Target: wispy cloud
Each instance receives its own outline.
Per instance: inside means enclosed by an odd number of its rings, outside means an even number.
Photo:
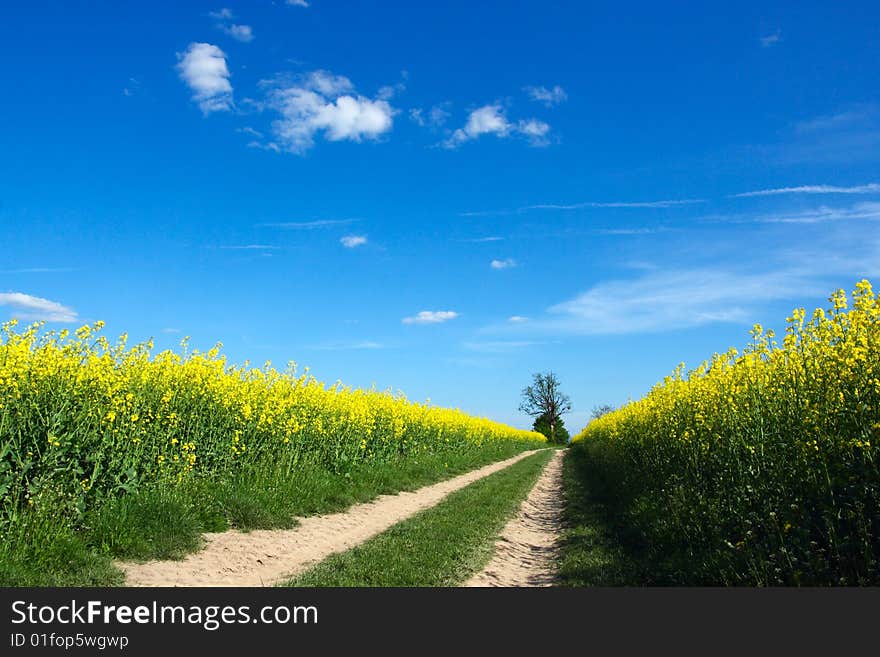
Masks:
[[[231,37],[240,42],[247,43],[253,41],[254,37],[253,30],[251,26],[243,24],[222,24],[217,27]]]
[[[236,128],[236,132],[249,135],[258,139],[262,139],[264,137],[263,133],[249,126],[244,127]]]
[[[40,267],[31,267],[29,268],[9,269],[0,271],[0,273],[9,274],[18,274],[41,273],[69,273],[77,270],[73,268]]]
[[[356,342],[331,342],[313,345],[310,348],[314,350],[325,351],[367,350],[376,350],[385,348],[384,344],[373,341],[358,341]]]
[[[331,226],[347,225],[360,220],[352,218],[350,219],[316,220],[300,222],[287,222],[265,223],[257,224],[258,227],[269,227],[299,230],[307,230],[324,227]]]
[[[518,214],[536,210],[567,211],[590,208],[602,208],[661,209],[705,203],[706,199],[680,199],[676,200],[634,201],[621,201],[599,202],[594,201],[565,204],[550,203],[529,205],[513,209],[486,210],[459,212],[458,216],[468,217],[491,216]]]
[[[409,115],[411,120],[421,127],[426,127],[435,130],[443,126],[451,115],[448,110],[449,102],[444,104],[436,105],[427,110],[420,108],[413,108],[409,110]]]
[[[403,324],[436,324],[452,320],[459,317],[459,313],[454,311],[421,311],[414,316],[406,317],[401,320]]]
[[[781,41],[781,31],[777,29],[774,33],[764,36],[760,37],[760,42],[762,47],[766,48],[771,46]]]
[[[246,146],[250,148],[268,151],[276,153],[281,153],[282,151],[281,147],[277,144],[273,142],[267,142],[259,140],[253,140],[248,142]]]
[[[0,306],[5,306],[10,308],[13,317],[25,320],[67,323],[77,322],[78,318],[77,312],[71,308],[60,303],[43,298],[30,295],[19,292],[0,293]]]
[[[708,215],[700,219],[706,223],[722,223],[745,224],[751,223],[766,224],[816,224],[829,222],[846,221],[875,220],[880,219],[880,202],[872,202],[866,201],[846,206],[836,206],[821,205],[816,207],[770,212],[758,212],[728,215]]]
[[[873,122],[878,113],[878,107],[873,104],[863,104],[830,114],[815,117],[798,121],[793,126],[793,130],[796,134],[809,135],[820,133],[834,132],[844,130],[863,125],[867,122]]]
[[[510,258],[504,259],[493,259],[490,264],[491,269],[499,270],[511,268],[515,267],[517,263],[514,259]]]
[[[541,341],[517,340],[506,340],[504,341],[492,341],[464,342],[463,345],[467,350],[484,353],[503,353],[526,348],[533,346],[547,344]]]
[[[543,103],[546,107],[551,107],[567,100],[568,96],[564,89],[561,86],[557,85],[549,89],[543,86],[535,86],[525,87],[524,90],[529,95],[532,100]]]
[[[292,6],[296,6],[306,8],[310,6],[310,3],[306,0],[286,0],[286,4]]]
[[[853,106],[829,115],[818,116],[795,123],[781,135],[781,139],[775,144],[752,147],[747,154],[751,160],[757,155],[767,157],[772,161],[787,163],[812,162],[842,164],[864,161],[874,162],[880,159],[880,105],[871,103]]]
[[[375,140],[392,129],[394,115],[398,112],[383,98],[372,99],[356,93],[349,78],[318,70],[299,77],[292,81],[280,78],[268,83],[270,88],[265,106],[278,113],[279,117],[272,125],[275,140],[283,150],[302,155],[314,146],[316,136],[320,134],[328,141],[354,141]]]
[[[589,208],[668,208],[678,206],[697,204],[707,202],[703,199],[681,199],[677,200],[668,200],[646,201],[642,202],[636,201],[589,202],[585,202],[570,204],[538,204],[524,207],[523,210],[571,210]]]
[[[368,240],[367,236],[359,235],[348,235],[344,236],[340,239],[340,243],[347,248],[355,248],[367,244]]]
[[[246,43],[250,42],[255,38],[251,26],[243,24],[236,24],[231,22],[234,16],[233,12],[228,8],[224,8],[217,11],[209,12],[209,16],[215,20],[215,26],[229,36],[240,42]]]
[[[249,244],[245,245],[224,245],[215,247],[222,250],[264,251],[281,250],[282,247],[273,245],[257,244]]]
[[[507,321],[510,323],[517,324],[526,322],[530,319],[528,317],[515,315],[509,317]]]
[[[864,202],[845,208],[836,208],[824,206],[817,208],[786,213],[759,215],[751,220],[755,222],[763,223],[813,224],[836,221],[871,220],[880,220],[880,202]]]
[[[166,327],[160,330],[164,334],[177,334],[181,333],[181,329],[172,327]]]
[[[233,105],[233,90],[224,52],[216,46],[208,43],[191,43],[184,53],[178,53],[178,71],[180,76],[192,91],[194,100],[205,115],[215,112],[232,110]]]
[[[825,185],[808,185],[759,190],[746,192],[733,195],[733,197],[739,198],[750,197],[758,197],[791,194],[876,194],[880,193],[880,184],[874,183],[845,187],[841,186]]]
[[[140,92],[141,86],[141,81],[137,78],[133,77],[129,77],[129,84],[123,88],[123,95],[127,97],[131,97],[136,95]]]
[[[485,237],[464,239],[459,241],[469,243],[488,243],[502,241],[506,238],[498,236],[487,236]]]
[[[669,229],[662,227],[655,227],[653,228],[626,228],[604,229],[596,229],[595,233],[602,235],[615,236],[626,236],[637,235],[654,234],[668,231]]]
[[[509,121],[503,106],[499,104],[490,104],[471,111],[464,127],[457,129],[445,140],[440,144],[443,148],[454,149],[469,141],[475,140],[484,135],[493,135],[499,138],[504,138],[515,135],[525,136],[532,146],[542,146],[547,145],[547,136],[550,130],[550,126],[544,122],[534,119],[523,120],[516,122]]]
[[[726,269],[703,268],[698,269],[650,272],[636,279],[603,282],[570,300],[548,308],[548,318],[529,324],[556,332],[579,334],[615,334],[677,330],[720,322],[742,322],[753,316],[754,308],[763,302],[797,297],[812,281],[807,274],[795,271],[745,273]]]

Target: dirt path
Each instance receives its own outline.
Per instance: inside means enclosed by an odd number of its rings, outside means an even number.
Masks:
[[[505,468],[535,452],[529,451],[510,458],[414,491],[380,496],[371,502],[356,505],[343,512],[327,515],[301,518],[299,526],[288,530],[257,530],[245,533],[236,530],[205,534],[206,545],[202,550],[179,561],[156,561],[144,563],[116,563],[125,573],[128,586],[269,586],[296,574],[334,553],[349,549],[369,539],[401,521],[436,504],[447,495],[481,478]]]
[[[560,527],[563,502],[562,489],[562,468],[563,450],[559,450],[547,465],[516,515],[505,526],[495,547],[495,555],[485,569],[465,582],[463,586],[472,587],[536,587],[553,585],[555,577],[555,561],[558,553],[557,538]]]

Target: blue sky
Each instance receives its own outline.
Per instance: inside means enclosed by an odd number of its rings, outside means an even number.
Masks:
[[[594,405],[640,397],[681,361],[694,367],[717,351],[744,344],[755,321],[780,330],[792,307],[824,305],[830,291],[877,275],[880,264],[880,7],[875,3],[740,3],[707,7],[686,3],[474,2],[256,1],[245,3],[32,2],[5,6],[0,31],[0,318],[45,319],[53,329],[106,319],[109,336],[155,337],[158,348],[173,347],[187,334],[200,349],[221,341],[230,361],[305,366],[322,381],[402,390],[409,396],[523,426],[531,423],[516,411],[520,391],[535,370],[555,370],[573,401],[568,428],[579,430]]]

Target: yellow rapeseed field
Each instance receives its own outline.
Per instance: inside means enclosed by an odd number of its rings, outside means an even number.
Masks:
[[[831,296],[829,310],[818,309],[808,318],[804,308],[793,311],[780,345],[772,332],[755,325],[751,343],[742,354],[733,348],[685,374],[683,365],[642,398],[589,423],[573,440],[587,448],[596,469],[596,486],[624,512],[658,562],[667,563],[669,582],[774,584],[781,583],[847,584],[880,583],[880,302],[865,279],[857,284],[850,300],[842,289]]]
[[[153,355],[151,342],[128,347],[124,335],[114,345],[101,335],[102,322],[80,328],[75,333],[47,331],[39,323],[17,331],[15,321],[3,324],[0,341],[0,498],[7,519],[33,502],[33,497],[48,485],[78,498],[82,508],[93,495],[127,492],[144,483],[179,482],[196,475],[219,476],[240,470],[244,464],[262,462],[295,464],[308,460],[340,473],[363,461],[387,461],[402,455],[471,448],[500,441],[520,441],[537,446],[544,437],[454,410],[409,401],[400,394],[325,385],[306,374],[276,372],[268,363],[262,368],[228,365],[218,346],[204,353],[183,353],[164,351]]]

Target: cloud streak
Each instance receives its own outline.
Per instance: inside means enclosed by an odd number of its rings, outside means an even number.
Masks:
[[[406,317],[401,320],[403,324],[435,324],[449,321],[459,317],[459,313],[452,311],[421,311],[414,316]]]
[[[548,318],[530,324],[550,331],[583,335],[657,332],[690,328],[718,322],[742,322],[747,320],[756,306],[763,302],[797,297],[800,292],[810,286],[811,278],[804,273],[792,271],[745,273],[722,269],[702,268],[652,272],[636,279],[607,281],[596,285],[570,300],[554,305],[548,309]]]
[[[361,341],[357,342],[333,342],[320,344],[311,346],[311,349],[321,351],[336,351],[359,350],[376,350],[385,348],[384,344],[374,341]]]
[[[281,250],[281,247],[272,245],[256,244],[248,244],[246,245],[226,245],[217,247],[218,249],[225,250],[229,250],[258,251]]]
[[[338,220],[317,220],[301,222],[287,222],[265,223],[257,224],[258,227],[269,227],[298,230],[309,230],[317,228],[332,226],[347,225],[358,221],[358,219],[340,219]]]
[[[671,200],[639,201],[583,202],[568,204],[537,204],[519,207],[514,209],[475,211],[460,212],[457,216],[471,217],[519,214],[535,210],[543,210],[566,211],[591,208],[651,209],[666,209],[675,207],[706,203],[706,199],[675,199]]]
[[[698,204],[707,202],[703,199],[682,199],[678,200],[663,200],[640,202],[625,201],[623,202],[585,202],[570,204],[540,204],[523,207],[522,210],[571,210],[589,208],[657,208],[661,209],[679,206]]]
[[[880,194],[880,184],[874,183],[847,187],[828,185],[808,185],[758,190],[741,193],[731,196],[737,198],[759,197],[780,195],[797,194]]]
[[[505,340],[501,341],[464,342],[463,345],[467,350],[483,353],[505,353],[526,348],[533,346],[542,345],[547,343],[541,341],[521,340]]]
[[[78,315],[76,311],[69,307],[57,302],[19,292],[10,292],[8,293],[0,293],[0,306],[5,306],[11,309],[13,317],[24,320],[71,323],[78,321]]]

